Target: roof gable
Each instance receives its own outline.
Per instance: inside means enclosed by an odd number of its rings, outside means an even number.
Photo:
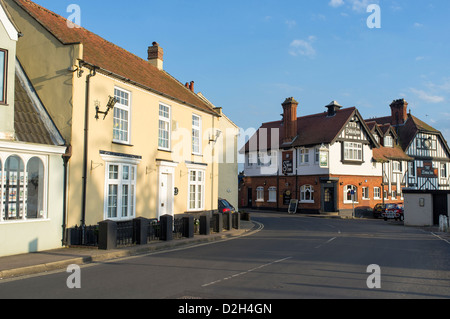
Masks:
[[[377,142],[373,137],[369,129],[363,120],[361,116],[355,107],[345,108],[336,111],[334,116],[329,116],[326,112],[300,117],[297,120],[298,135],[288,147],[307,147],[324,144],[332,144],[336,142],[340,134],[345,128],[348,123],[356,116],[360,122],[363,130],[367,133],[371,143],[377,147],[379,146]],[[282,135],[283,121],[272,122],[264,123],[258,130],[249,140],[240,152],[245,152],[261,150],[268,150],[282,148]],[[273,144],[278,142],[278,146]]]

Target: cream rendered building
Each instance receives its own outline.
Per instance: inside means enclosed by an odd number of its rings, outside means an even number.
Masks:
[[[67,206],[67,227],[83,224],[92,225],[107,219],[119,221],[132,219],[136,217],[155,218],[168,214],[202,214],[216,211],[219,188],[219,166],[216,162],[222,119],[221,113],[193,91],[194,82],[184,85],[163,70],[163,49],[155,42],[148,49],[148,62],[80,27],[68,24],[64,18],[28,0],[5,0],[14,19],[25,35],[17,50],[19,58],[28,69],[30,78],[53,120],[69,146]]]

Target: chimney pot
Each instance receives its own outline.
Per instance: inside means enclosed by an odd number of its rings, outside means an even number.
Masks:
[[[194,81],[191,81],[189,87],[192,92],[194,92]]]

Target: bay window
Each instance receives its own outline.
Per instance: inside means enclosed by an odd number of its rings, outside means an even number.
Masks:
[[[136,187],[136,166],[134,165],[122,163],[107,163],[106,180],[105,209],[104,215],[105,219],[120,220],[132,219],[135,215]]]
[[[27,154],[14,154],[0,153],[0,183],[1,195],[0,208],[1,212],[0,217],[0,222],[11,221],[23,221],[41,219],[47,218],[46,209],[47,178],[46,173],[47,157],[43,156],[35,156]],[[3,163],[2,158],[7,158]]]

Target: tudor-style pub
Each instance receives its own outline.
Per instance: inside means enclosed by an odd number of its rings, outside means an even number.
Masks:
[[[240,152],[245,153],[244,177],[240,185],[240,206],[267,209],[287,210],[291,200],[298,200],[297,212],[306,213],[338,213],[345,216],[352,216],[356,211],[371,212],[376,203],[403,203],[403,189],[426,187],[449,188],[448,171],[449,152],[442,134],[406,112],[407,104],[404,100],[394,101],[391,105],[391,116],[364,120],[357,107],[345,108],[334,101],[325,106],[325,112],[298,117],[299,103],[292,97],[282,102],[283,112],[281,121],[264,123]],[[427,149],[421,148],[421,153],[416,153],[416,145],[425,140],[431,145]]]

